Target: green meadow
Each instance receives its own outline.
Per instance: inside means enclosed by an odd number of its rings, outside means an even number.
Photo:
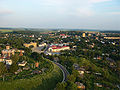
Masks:
[[[5,29],[4,30],[0,29],[0,32],[4,33],[9,32],[13,32],[13,30],[9,30]]]

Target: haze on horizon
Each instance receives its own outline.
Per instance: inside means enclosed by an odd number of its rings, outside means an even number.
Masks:
[[[0,27],[15,27],[20,28],[18,27],[37,28],[68,28],[89,29],[96,29],[116,30],[120,30],[120,0],[0,0]]]

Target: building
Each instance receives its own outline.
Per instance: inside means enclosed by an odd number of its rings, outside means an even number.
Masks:
[[[40,47],[48,45],[45,43],[43,43],[38,46]]]
[[[101,60],[101,57],[99,56],[96,58],[99,60]]]
[[[102,87],[102,84],[98,83],[93,83],[98,87]]]
[[[29,48],[30,46],[34,46],[34,48],[37,47],[37,43],[35,42],[31,42],[29,43],[25,43],[24,46]]]
[[[20,53],[19,56],[23,56],[24,51],[23,50],[19,50]]]
[[[25,66],[27,63],[27,61],[23,61],[19,63],[18,62],[18,66]]]
[[[114,42],[111,43],[114,45],[116,45],[116,43]]]
[[[31,35],[28,37],[35,37],[35,35]]]
[[[30,74],[41,74],[43,72],[40,70],[35,70]]]
[[[2,55],[0,55],[1,57],[0,58],[0,62],[2,62],[9,66],[10,65],[12,65],[12,60],[10,58],[12,54],[13,56],[16,52],[20,53],[19,56],[22,56],[24,52],[24,50],[12,49],[11,50],[9,45],[6,45],[6,49],[5,49],[1,51]]]
[[[39,67],[39,63],[37,62],[35,63],[35,67],[39,68],[37,67]]]
[[[60,34],[60,37],[64,38],[71,37],[68,35],[64,34]]]
[[[5,49],[3,51],[2,49],[2,54],[3,56],[7,55],[5,56],[10,56],[15,54],[15,50],[13,49],[11,49],[7,50],[9,49]]]
[[[98,37],[96,37],[96,40],[98,40]]]
[[[83,68],[79,68],[77,69],[79,74],[82,75],[85,73],[85,69]]]
[[[82,84],[84,83],[76,82],[74,83],[78,86],[76,87],[81,90],[82,88],[82,90],[85,89],[85,85]]]
[[[23,71],[22,69],[19,69],[14,73],[17,74]]]
[[[84,33],[83,32],[82,37],[86,37],[86,34]]]
[[[73,66],[75,70],[78,70],[80,68],[79,65],[80,64],[74,63]]]
[[[10,46],[8,45],[6,45],[6,49],[9,50],[10,48]]]
[[[76,47],[78,46],[73,46],[74,49],[78,48]]]
[[[104,39],[114,39],[112,40],[117,39],[118,39],[119,41],[120,37],[104,37]]]
[[[59,52],[63,50],[63,51],[66,50],[70,50],[70,47],[68,46],[60,46],[52,45],[48,50],[48,51],[53,52]]]
[[[9,56],[10,58],[10,56],[15,54],[15,52],[19,52],[20,53],[19,56],[23,56],[24,50],[11,49],[6,49],[2,50],[2,56],[7,56],[5,57]]]
[[[92,36],[90,33],[88,35],[89,37]]]
[[[0,57],[0,62],[4,62],[5,59],[2,57]]]
[[[2,55],[2,57],[6,57],[4,58],[9,57],[10,57],[10,56],[15,54],[15,52],[19,52],[20,54],[20,56],[22,56],[24,52],[24,50],[12,49],[11,50],[9,45],[6,45],[6,49],[5,49],[1,51]]]
[[[12,60],[8,59],[6,61],[5,59],[6,65],[12,65]]]

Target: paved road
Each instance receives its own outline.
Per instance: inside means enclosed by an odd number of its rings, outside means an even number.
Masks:
[[[69,73],[65,67],[58,63],[54,62],[52,60],[50,60],[54,63],[62,70],[63,74],[63,81],[61,82],[66,82],[67,81],[67,77],[69,74]],[[41,50],[43,47],[39,48],[35,48],[34,47],[33,52],[41,53]],[[47,53],[47,51],[50,45],[48,44],[44,51],[44,53]]]
[[[63,74],[63,81],[61,82],[63,82],[67,81],[67,77],[69,74],[69,73],[65,67],[58,63],[53,62],[62,70]]]

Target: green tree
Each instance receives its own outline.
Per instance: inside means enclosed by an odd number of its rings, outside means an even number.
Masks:
[[[11,58],[13,63],[16,64],[17,64],[17,63],[19,59],[19,55],[17,54],[13,55]]]
[[[30,48],[30,49],[35,47],[32,45],[28,47]]]
[[[18,70],[18,66],[17,63],[18,65],[19,56],[20,55],[16,54],[15,55],[11,57],[13,63],[12,64],[10,67],[9,72],[13,73],[17,71]]]
[[[5,74],[7,72],[6,65],[5,67],[4,63],[0,63],[0,74],[3,78],[3,80],[4,82]]]
[[[72,73],[76,78],[79,74],[77,70],[72,70]]]
[[[56,90],[66,90],[67,83],[58,83],[56,86]]]
[[[120,71],[120,60],[118,60],[117,63],[117,70]]]
[[[67,79],[68,77],[68,81],[75,82],[76,78],[74,75],[68,75]]]
[[[77,85],[76,84],[72,82],[68,82],[67,90],[77,90]]]
[[[24,48],[25,52],[25,55],[30,56],[32,52],[33,51],[29,48]]]
[[[42,56],[38,53],[37,52],[33,52],[31,55],[31,57],[35,59],[35,61],[39,61],[38,62],[43,60]]]
[[[12,73],[16,72],[18,69],[18,65],[14,63],[10,66],[9,72]]]
[[[20,56],[19,59],[20,62],[25,60],[26,62],[29,58],[26,56]]]

